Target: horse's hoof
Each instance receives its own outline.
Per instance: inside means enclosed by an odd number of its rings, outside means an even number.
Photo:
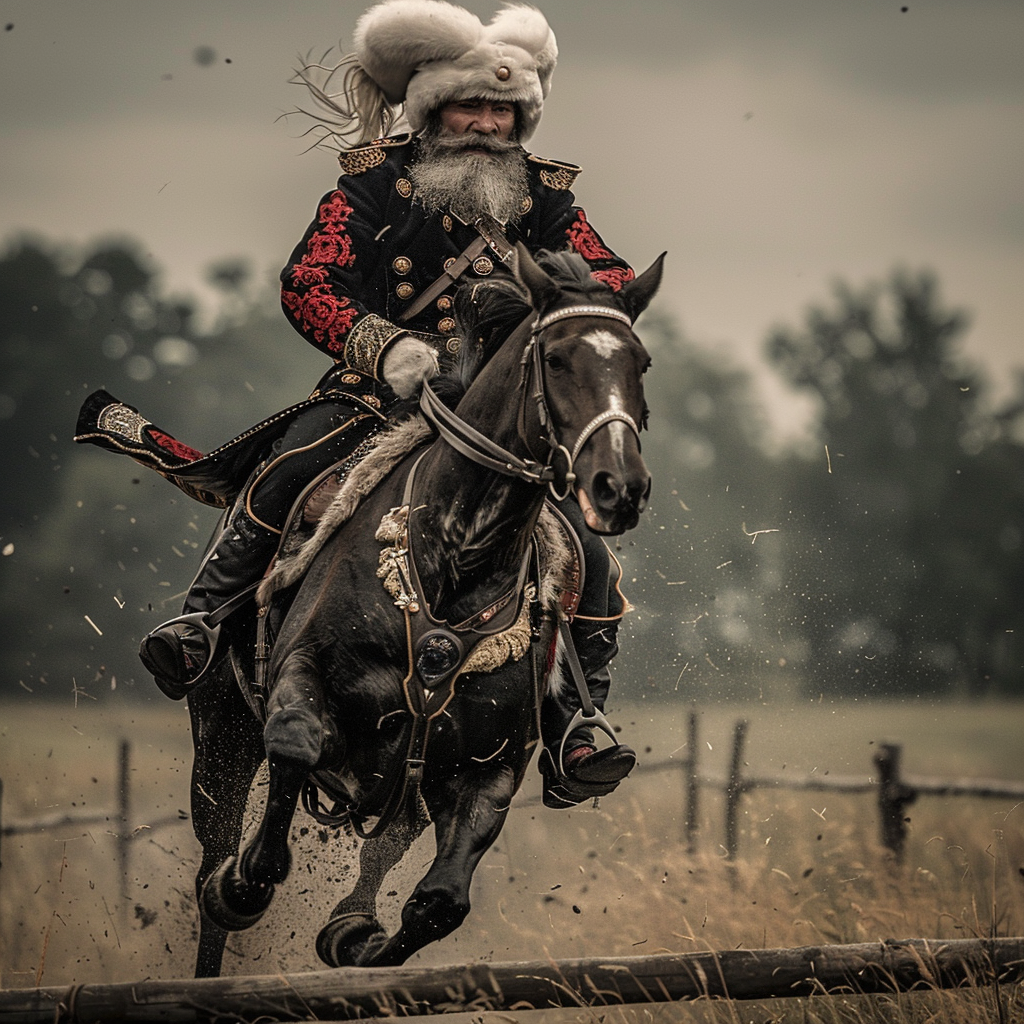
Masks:
[[[316,941],[316,951],[321,960],[330,967],[362,966],[386,941],[388,935],[374,916],[363,913],[349,913],[331,919],[321,930]]]
[[[249,928],[260,920],[271,903],[274,893],[274,885],[253,886],[246,882],[239,873],[239,857],[233,856],[226,859],[209,877],[203,885],[200,902],[203,912],[216,925],[228,931],[239,931]]]

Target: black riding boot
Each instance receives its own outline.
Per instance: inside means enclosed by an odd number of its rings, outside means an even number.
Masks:
[[[254,522],[240,506],[236,506],[223,530],[204,561],[186,596],[181,617],[166,622],[142,639],[138,655],[163,693],[174,700],[181,700],[197,684],[215,659],[219,626],[210,627],[206,614],[214,611],[245,588],[260,579],[278,547],[279,535]]]
[[[548,807],[563,808],[612,792],[636,765],[636,753],[623,743],[597,750],[595,745],[593,728],[583,723],[571,729],[573,719],[581,709],[581,700],[570,674],[565,672],[559,686],[548,692],[541,708],[541,731],[544,747],[540,756],[540,768],[543,778],[543,802]],[[569,628],[591,701],[597,711],[602,712],[610,687],[609,664],[619,649],[616,640],[619,619],[594,620],[576,617]]]

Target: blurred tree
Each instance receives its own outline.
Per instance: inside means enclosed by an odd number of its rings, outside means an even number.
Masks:
[[[786,540],[782,486],[769,455],[769,428],[747,373],[731,365],[721,353],[704,350],[687,341],[673,319],[653,308],[637,328],[652,356],[652,366],[644,385],[651,411],[650,433],[643,435],[644,454],[654,478],[651,506],[635,539],[631,534],[620,542],[628,556],[627,593],[638,612],[626,621],[640,643],[625,643],[616,665],[616,686],[628,686],[632,674],[645,681],[646,688],[669,695],[724,697],[756,693],[771,684],[796,637],[786,636],[780,560],[784,556]],[[632,671],[633,650],[640,650],[649,663],[644,671]]]
[[[1005,558],[995,557],[1001,538],[1020,528],[1020,503],[1007,494],[1008,464],[1021,454],[1011,442],[996,450],[994,420],[985,410],[983,382],[962,363],[955,348],[968,325],[965,314],[942,309],[934,275],[896,272],[885,287],[872,285],[859,292],[837,284],[833,308],[811,307],[802,330],[777,329],[767,341],[768,358],[794,387],[810,391],[819,400],[818,447],[813,460],[793,460],[788,468],[790,501],[804,541],[787,568],[787,584],[798,599],[809,648],[808,688],[874,695],[984,690],[991,676],[985,652],[993,641],[995,602],[1005,606]]]
[[[113,676],[124,681],[143,674],[134,654],[138,638],[155,623],[175,613],[217,514],[196,504],[155,475],[102,452],[72,444],[79,404],[91,390],[102,386],[190,444],[209,450],[284,406],[307,396],[326,362],[296,336],[281,316],[273,288],[252,286],[252,293],[204,335],[197,330],[192,303],[164,295],[157,276],[133,242],[101,244],[84,253],[26,238],[11,245],[0,260],[0,469],[7,484],[0,520],[0,548],[9,553],[0,564],[0,609],[7,638],[0,654],[0,690],[92,689]],[[238,288],[251,283],[247,276],[233,276]]]

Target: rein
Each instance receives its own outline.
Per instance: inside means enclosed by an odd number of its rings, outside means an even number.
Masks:
[[[536,403],[539,422],[549,448],[548,458],[544,463],[531,459],[524,460],[503,448],[467,423],[442,403],[426,380],[423,384],[420,400],[420,410],[448,444],[471,461],[501,474],[543,486],[547,483],[555,500],[562,500],[568,496],[575,481],[574,464],[585,444],[596,431],[610,422],[619,421],[626,423],[638,438],[639,429],[634,419],[626,413],[609,409],[595,416],[580,432],[571,451],[557,437],[546,394],[541,334],[554,324],[566,319],[589,317],[612,319],[632,327],[632,320],[625,312],[611,307],[581,304],[562,308],[532,321],[525,319],[507,340],[506,344],[529,332],[530,336],[522,355],[517,427],[520,438],[529,450],[525,426],[528,385],[531,371],[536,383],[532,397]],[[563,464],[555,465],[559,457]]]

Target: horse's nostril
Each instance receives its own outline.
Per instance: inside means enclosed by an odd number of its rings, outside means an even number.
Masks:
[[[621,486],[612,474],[606,472],[602,472],[595,475],[593,482],[592,493],[595,504],[603,508],[610,508],[617,504],[623,491]]]

